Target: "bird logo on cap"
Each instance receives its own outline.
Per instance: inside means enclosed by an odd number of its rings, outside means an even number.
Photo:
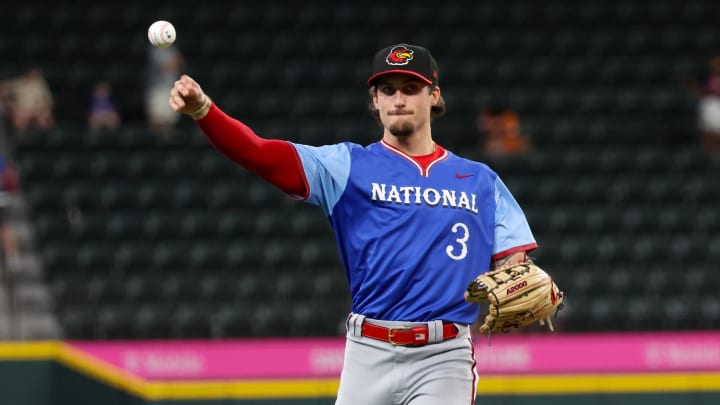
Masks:
[[[386,62],[391,65],[408,65],[409,61],[413,59],[413,51],[404,46],[397,46],[392,49],[389,53],[386,59]]]

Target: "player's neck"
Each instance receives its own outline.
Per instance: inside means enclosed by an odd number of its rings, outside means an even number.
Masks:
[[[395,136],[386,132],[383,137],[383,139],[386,143],[410,156],[422,156],[429,155],[435,152],[437,148],[437,146],[428,132],[428,135],[421,136],[417,133],[407,136]]]

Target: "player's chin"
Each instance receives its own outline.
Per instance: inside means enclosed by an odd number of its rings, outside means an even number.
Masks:
[[[406,137],[412,135],[414,131],[414,128],[410,122],[404,121],[397,122],[391,123],[388,127],[389,132],[393,135],[397,137]]]

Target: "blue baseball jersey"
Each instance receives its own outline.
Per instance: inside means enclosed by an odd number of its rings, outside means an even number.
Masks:
[[[479,305],[464,302],[463,294],[469,282],[479,274],[488,270],[492,257],[497,254],[535,248],[536,243],[522,210],[496,173],[486,165],[460,157],[448,151],[424,169],[409,156],[381,141],[365,147],[348,142],[318,147],[293,144],[300,157],[309,189],[307,202],[320,206],[330,220],[350,287],[353,312],[376,319],[419,322],[441,320],[470,324],[476,320]]]

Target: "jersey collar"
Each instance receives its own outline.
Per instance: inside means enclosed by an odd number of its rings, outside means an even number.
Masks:
[[[448,155],[447,151],[439,145],[437,145],[437,149],[434,154],[436,158],[429,160],[421,159],[411,156],[391,145],[384,140],[380,140],[381,145],[390,151],[412,163],[420,172],[423,177],[429,177],[429,175],[431,168],[441,161],[446,159]]]

